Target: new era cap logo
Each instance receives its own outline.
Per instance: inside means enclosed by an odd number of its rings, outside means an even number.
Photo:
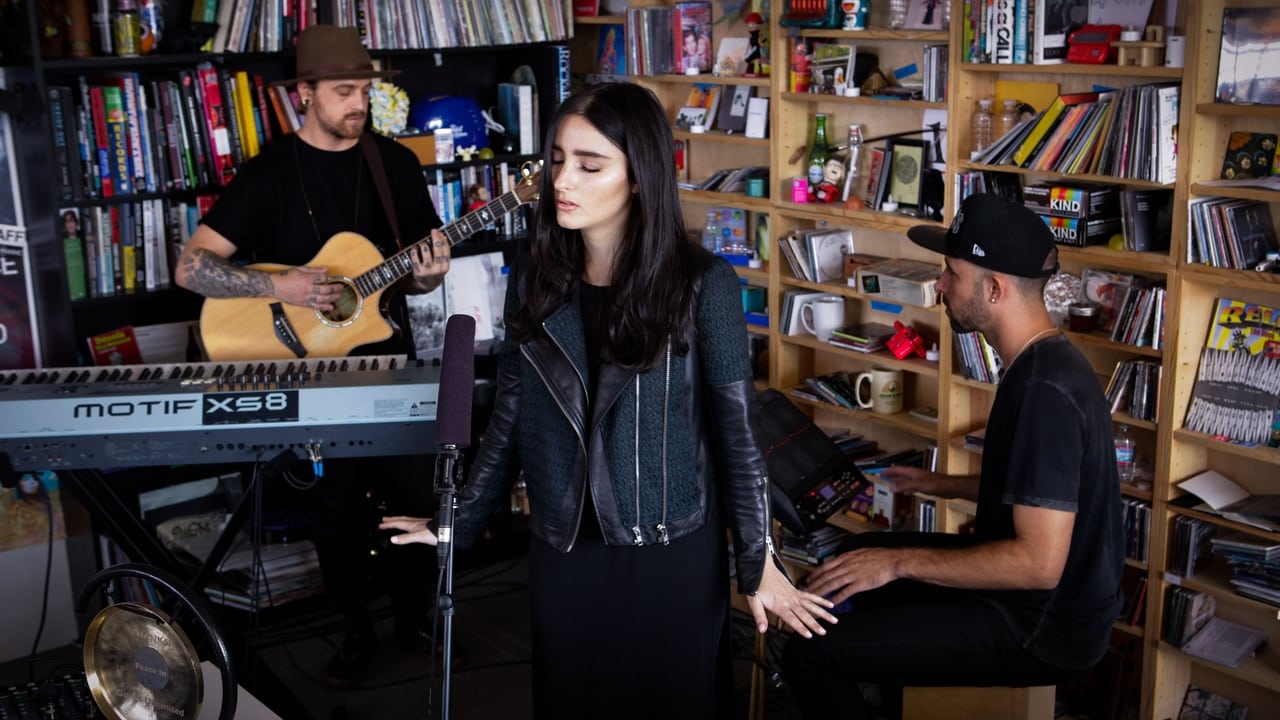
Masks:
[[[985,257],[986,253],[979,245],[975,243],[972,247],[971,254],[977,257]]]

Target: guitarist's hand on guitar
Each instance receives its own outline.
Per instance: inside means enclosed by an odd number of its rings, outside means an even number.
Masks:
[[[430,243],[420,243],[414,246],[410,252],[413,272],[409,294],[415,294],[431,292],[441,284],[450,266],[451,252],[449,243],[445,235],[439,230],[432,230]]]
[[[404,533],[390,537],[391,544],[402,545],[412,543],[421,543],[431,545],[437,545],[437,537],[427,526],[427,519],[405,516],[394,516],[390,517],[384,517],[378,527],[382,530],[399,530]]]
[[[284,302],[316,310],[325,311],[332,309],[334,302],[338,297],[342,287],[325,282],[328,276],[327,268],[300,266],[288,269],[272,275],[275,296]]]

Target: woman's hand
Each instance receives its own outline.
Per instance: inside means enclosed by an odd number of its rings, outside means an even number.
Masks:
[[[771,558],[767,557],[761,582],[756,594],[746,597],[759,631],[765,634],[768,629],[767,610],[773,613],[796,632],[809,639],[815,633],[825,636],[826,632],[819,619],[836,624],[837,618],[827,610],[834,604],[818,595],[797,590],[776,566]]]
[[[393,516],[391,517],[383,517],[378,527],[383,530],[391,529],[402,531],[402,534],[390,536],[391,544],[402,545],[413,543],[419,543],[433,545],[437,545],[437,536],[426,526],[429,519],[406,516]]]

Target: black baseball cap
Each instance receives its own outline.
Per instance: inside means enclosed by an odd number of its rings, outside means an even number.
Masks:
[[[915,226],[908,231],[908,237],[919,246],[950,257],[962,259],[990,270],[1016,276],[1031,278],[1049,277],[1057,272],[1057,263],[1046,270],[1046,260],[1055,247],[1052,234],[1045,222],[1033,211],[1023,205],[993,194],[973,194],[963,201],[949,229],[934,225]]]

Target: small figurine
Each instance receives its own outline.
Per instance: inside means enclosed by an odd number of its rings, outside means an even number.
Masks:
[[[838,157],[831,157],[826,162],[823,168],[823,178],[817,185],[810,188],[814,202],[830,203],[835,201],[840,197],[845,170],[843,160]]]
[[[763,52],[760,35],[764,20],[760,14],[753,12],[746,17],[745,22],[746,26],[749,31],[748,53],[743,57],[746,64],[746,70],[743,77],[761,77],[761,67],[764,63]]]

